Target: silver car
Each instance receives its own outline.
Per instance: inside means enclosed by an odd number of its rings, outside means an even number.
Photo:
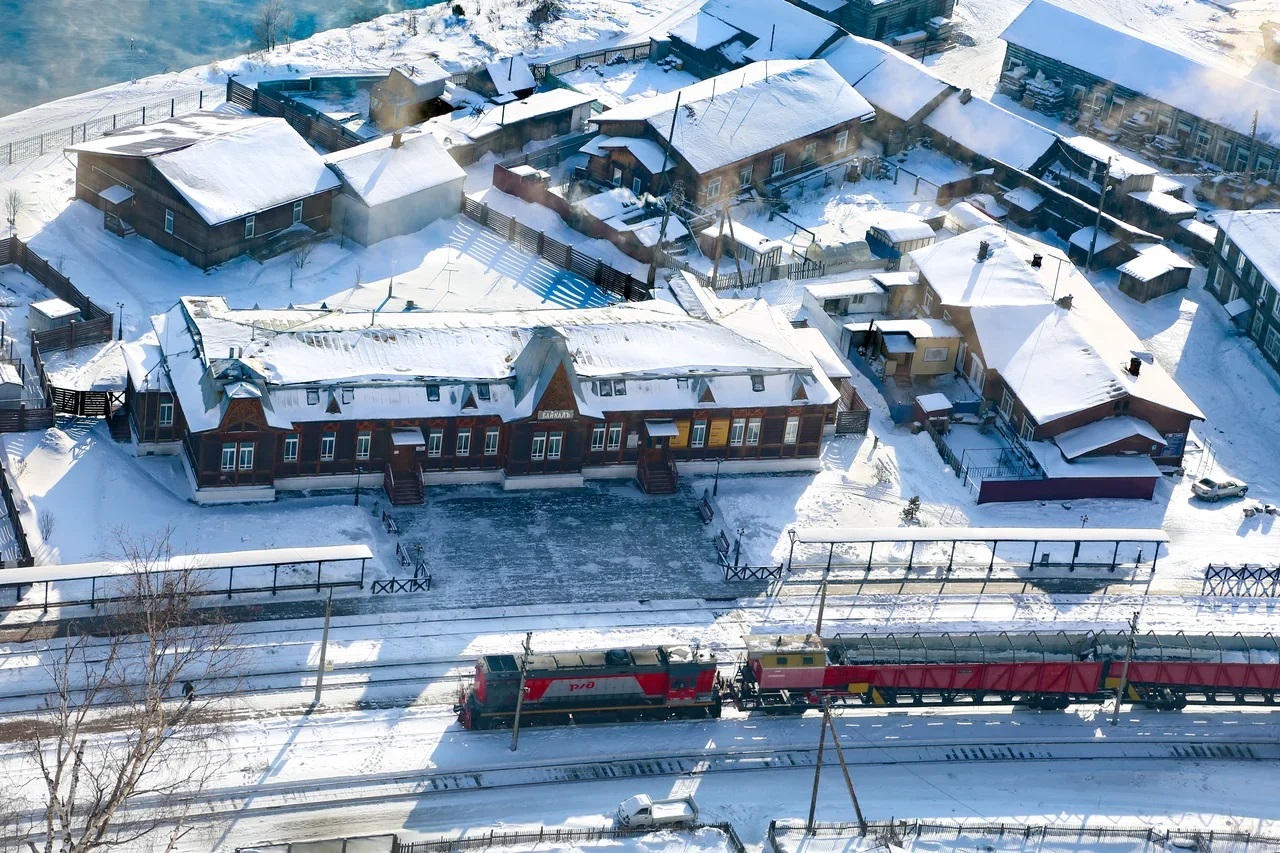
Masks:
[[[1248,485],[1242,482],[1228,479],[1216,480],[1209,478],[1202,478],[1192,483],[1192,489],[1196,497],[1208,501],[1214,502],[1227,497],[1246,496],[1248,489]]]

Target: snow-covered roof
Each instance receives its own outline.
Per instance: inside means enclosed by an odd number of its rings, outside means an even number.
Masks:
[[[950,411],[953,407],[953,402],[944,394],[939,392],[920,395],[916,399],[916,403],[920,406],[921,410],[927,413]]]
[[[421,58],[410,64],[397,65],[393,70],[417,87],[427,86],[449,80],[452,75],[438,64],[428,58]]]
[[[498,93],[504,95],[509,95],[519,90],[536,88],[537,83],[531,70],[524,58],[520,56],[513,56],[506,59],[485,63],[485,68]]]
[[[1220,214],[1215,219],[1218,226],[1260,272],[1263,277],[1274,285],[1280,286],[1280,210],[1254,210],[1250,211],[1236,211]]]
[[[1033,211],[1043,203],[1043,197],[1029,188],[1025,187],[1016,187],[1003,195],[1003,199],[1005,203],[1025,211]]]
[[[1159,170],[1155,167],[1131,157],[1096,139],[1088,136],[1079,135],[1063,138],[1061,144],[1097,162],[1103,166],[1110,160],[1109,176],[1121,182],[1132,176],[1156,175]],[[1077,169],[1082,166],[1077,161]]]
[[[1094,252],[1101,252],[1117,244],[1119,239],[1091,226],[1087,226],[1077,230],[1070,235],[1068,242],[1080,249],[1088,250],[1092,245]]]
[[[740,55],[749,62],[767,59],[810,59],[841,32],[835,25],[784,0],[709,0],[699,12],[670,30],[669,34],[700,50],[711,50],[744,33],[750,43]]]
[[[1185,45],[1167,48],[1142,34],[1107,25],[1070,11],[1046,0],[1033,0],[1003,32],[1002,39],[1202,118],[1249,136],[1255,109],[1258,113],[1258,137],[1266,141],[1280,141],[1280,93],[1215,67],[1210,59],[1187,49]]]
[[[882,287],[876,282],[868,278],[832,282],[814,283],[805,285],[804,289],[806,293],[819,300],[858,295],[878,295],[884,292]]]
[[[269,122],[282,120],[212,111],[201,111],[178,118],[123,129],[102,137],[71,146],[68,151],[138,157],[147,157],[188,147],[198,142],[228,133],[240,132],[247,128]]]
[[[594,101],[596,97],[562,88],[558,88],[543,92],[536,92],[522,100],[511,100],[503,104],[468,105],[445,115],[435,117],[420,126],[423,131],[430,133],[449,146],[483,139],[510,125],[569,110]]]
[[[1141,281],[1149,281],[1175,269],[1191,269],[1194,265],[1162,244],[1157,244],[1140,250],[1136,257],[1118,267],[1118,272]]]
[[[6,362],[0,362],[0,385],[13,385],[24,386],[24,382],[18,370],[13,364]]]
[[[344,185],[367,205],[376,206],[448,183],[465,179],[466,173],[432,135],[421,133],[403,134],[401,147],[393,147],[393,136],[387,136],[327,155],[324,161],[337,172]]]
[[[873,107],[822,60],[758,62],[673,92],[635,100],[605,112],[594,118],[606,133],[612,121],[646,121],[662,139],[670,133],[677,97],[681,98],[671,145],[697,172],[706,173],[854,119],[870,120],[875,117]]]
[[[954,204],[948,211],[945,221],[946,225],[958,233],[995,224],[997,223],[992,217],[966,201],[961,201]]]
[[[1174,380],[1157,364],[1144,364],[1136,377],[1126,370],[1131,359],[1146,349],[1134,333],[1059,249],[993,226],[976,230],[909,253],[913,261],[944,307],[967,307],[985,365],[999,372],[1039,425],[1129,395],[1200,419],[1204,415]],[[988,258],[977,261],[979,243],[988,243]],[[1069,309],[1055,304],[1055,297],[1072,296]],[[1039,270],[1030,265],[1035,253],[1043,257]]]
[[[921,63],[882,43],[846,34],[822,54],[823,58],[880,113],[884,112],[905,122],[913,119],[935,99],[951,87]]]
[[[81,314],[80,309],[68,302],[59,298],[51,298],[46,300],[31,303],[30,309],[52,319],[58,319],[70,316],[77,316]]]
[[[244,119],[241,126],[202,140],[183,148],[150,157],[150,161],[157,170],[209,225],[215,225],[294,201],[338,187],[339,181],[320,156],[282,118]]]
[[[1119,479],[1130,480],[1141,478],[1158,479],[1161,475],[1160,469],[1149,456],[1139,454],[1131,455],[1107,455],[1095,457],[1079,457],[1073,460],[1066,459],[1055,443],[1044,441],[1035,441],[1025,443],[1049,479],[1087,478],[1092,479]]]
[[[1159,446],[1165,446],[1166,442],[1162,435],[1152,425],[1141,419],[1130,416],[1118,416],[1105,418],[1059,434],[1053,440],[1066,458],[1071,461],[1085,454],[1114,444],[1132,437],[1139,436]]]
[[[610,136],[602,134],[592,138],[580,149],[581,153],[600,155],[611,149],[619,148],[627,150],[652,174],[656,175],[673,168],[676,164],[674,157],[667,156],[662,146],[652,140],[644,138]]]
[[[914,318],[873,320],[843,324],[843,328],[852,331],[868,331],[874,329],[886,335],[907,335],[914,339],[933,339],[961,337],[961,333],[950,324],[941,319],[928,317],[912,317]]]
[[[963,147],[989,160],[1001,163],[1020,170],[1027,170],[1054,146],[1058,137],[1049,130],[1005,110],[982,98],[972,97],[964,104],[960,92],[952,94],[925,118],[924,124]]]
[[[881,232],[891,243],[912,242],[935,237],[934,231],[930,226],[918,217],[905,212],[886,209],[875,211],[865,217],[869,225],[869,230],[873,228]]]
[[[1194,218],[1188,218],[1179,222],[1178,227],[1186,231],[1190,234],[1203,240],[1212,245],[1216,242],[1218,231],[1219,229],[1213,225]]]
[[[849,369],[820,330],[811,327],[794,329],[794,334],[798,342],[808,350],[822,369],[823,373],[829,378],[848,378],[852,375]]]
[[[617,187],[608,191],[588,196],[573,203],[571,207],[577,208],[598,219],[605,220],[617,215],[637,211],[640,206],[640,199],[627,187]]]
[[[1149,191],[1135,191],[1128,194],[1131,198],[1167,214],[1178,215],[1194,216],[1197,210],[1195,206],[1178,197],[1165,192]]]
[[[811,404],[834,402],[837,392],[820,372],[811,352],[797,343],[788,324],[763,301],[739,301],[710,319],[691,317],[670,303],[655,301],[589,309],[457,313],[403,312],[374,314],[313,309],[231,309],[222,297],[188,297],[152,322],[185,417],[195,432],[214,428],[220,422],[229,388],[243,382],[260,391],[268,423],[281,429],[300,421],[474,415],[527,418],[536,400],[530,389],[550,379],[545,367],[564,363],[582,383],[576,390],[579,411],[595,415],[604,410],[697,408],[700,389],[709,388],[720,406],[794,405],[796,382],[801,383]],[[627,394],[598,398],[590,380],[607,377],[627,379]],[[463,411],[468,389],[489,382],[489,398]],[[751,374],[765,375],[765,392],[753,391]],[[447,386],[430,401],[428,382]],[[547,361],[555,350],[564,353],[560,360]]]
[[[114,184],[98,192],[98,195],[106,201],[114,205],[118,205],[134,197],[133,191],[127,189],[123,186],[118,184]]]
[[[137,340],[123,343],[121,348],[127,373],[136,391],[171,391],[166,372],[160,368],[163,360],[163,352],[158,343],[156,334],[153,329]]]

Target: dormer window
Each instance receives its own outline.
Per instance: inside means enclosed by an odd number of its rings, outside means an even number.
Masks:
[[[432,402],[438,402],[440,399],[440,386],[437,384],[428,384],[426,387],[428,400]]]
[[[757,374],[751,374],[752,391],[757,392],[763,392],[765,389],[765,380],[763,375]]]
[[[481,401],[490,401],[491,397],[490,386],[488,383],[478,383],[476,387],[477,398]]]
[[[611,380],[602,380],[595,383],[597,396],[604,397],[609,397],[613,396],[613,385]]]
[[[625,380],[613,380],[613,396],[624,396],[627,392]]]
[[[686,376],[681,378],[677,378],[677,388],[683,390],[687,390],[689,387],[689,380]]]
[[[343,404],[349,404],[353,402],[354,398],[354,388],[344,388],[341,392],[341,400]]]
[[[318,405],[319,399],[319,389],[307,389],[306,393],[307,405]]]

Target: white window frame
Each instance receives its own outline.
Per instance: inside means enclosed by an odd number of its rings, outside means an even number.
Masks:
[[[803,164],[811,163],[816,160],[816,141],[810,141],[803,146],[801,158]]]
[[[224,442],[222,445],[220,467],[221,471],[226,472],[230,472],[236,470],[237,453],[237,444],[233,442]]]
[[[800,418],[797,416],[791,416],[787,418],[784,430],[783,445],[794,445],[798,443],[798,434]]]
[[[296,462],[298,460],[299,438],[298,434],[292,434],[285,437],[284,442],[282,456],[282,461],[286,463]]]
[[[835,152],[844,152],[848,146],[849,130],[842,130],[835,135]]]
[[[158,426],[163,427],[172,427],[174,418],[174,403],[170,401],[160,401],[158,411]]]
[[[1024,414],[1022,421],[1020,432],[1020,437],[1025,441],[1034,441],[1033,437],[1035,426],[1030,419]]]
[[[477,398],[481,401],[487,402],[491,400],[491,389],[489,383],[478,383],[476,386],[476,390]]]
[[[458,430],[455,441],[455,456],[465,457],[471,455],[471,429],[467,428],[463,428]]]
[[[999,408],[1006,421],[1011,420],[1013,409],[1013,398],[1009,390],[1006,388],[1003,389]]]
[[[173,211],[166,208],[165,212],[164,227],[165,233],[171,235],[174,233],[175,219]]]
[[[361,431],[357,433],[355,457],[358,460],[369,460],[371,452],[372,431]]]
[[[690,445],[693,448],[701,448],[705,446],[706,433],[708,424],[706,420],[695,420],[692,425]]]
[[[1264,351],[1275,361],[1280,361],[1280,334],[1275,327],[1268,327],[1265,339]]]
[[[631,189],[634,195],[638,197],[643,194],[643,182],[639,176],[633,176]]]
[[[606,428],[604,424],[598,424],[593,427],[590,447],[591,451],[603,451],[605,448],[606,432]]]
[[[752,184],[753,172],[753,165],[742,167],[738,170],[739,190],[750,188]]]
[[[557,460],[561,458],[563,447],[564,433],[561,431],[553,431],[548,433],[547,444],[547,460]]]
[[[1255,310],[1249,333],[1250,337],[1256,341],[1261,341],[1265,318],[1264,313],[1260,310]]]
[[[612,387],[613,396],[625,396],[627,392],[626,380],[619,379],[617,380],[613,380]]]
[[[443,428],[430,429],[428,436],[427,451],[428,457],[434,458],[438,458],[442,455],[443,437]]]
[[[500,437],[500,429],[496,427],[490,427],[486,429],[484,441],[484,456],[497,456]]]
[[[706,197],[710,200],[718,197],[721,193],[721,178],[718,176],[708,180],[706,187]]]
[[[545,459],[547,434],[544,432],[535,432],[532,437],[531,444],[530,457],[531,461],[540,461]]]
[[[440,384],[432,383],[426,385],[427,393],[428,402],[439,402],[441,393]]]
[[[1243,252],[1238,250],[1235,265],[1235,271],[1238,277],[1243,278],[1244,270],[1247,259]]]
[[[610,423],[608,429],[608,436],[606,446],[606,450],[612,451],[621,449],[623,425],[620,423]]]
[[[255,237],[256,227],[256,219],[255,215],[248,215],[245,220],[245,239],[250,239]]]
[[[301,223],[303,220],[303,200],[298,200],[293,203],[292,214],[292,223],[296,225]]]
[[[336,453],[336,441],[337,433],[332,431],[322,433],[320,444],[320,461],[334,461]]]
[[[746,418],[734,418],[731,422],[729,445],[736,447],[742,446],[746,427]]]
[[[240,470],[252,470],[254,466],[255,448],[256,442],[243,442],[239,444],[238,453],[238,466]]]
[[[745,440],[745,444],[749,446],[757,446],[760,442],[762,427],[762,418],[748,418]]]
[[[621,168],[614,167],[611,182],[613,186],[618,187],[622,186],[623,173]]]
[[[773,155],[771,162],[771,176],[778,176],[785,172],[785,161],[786,157],[785,152],[779,152]]]

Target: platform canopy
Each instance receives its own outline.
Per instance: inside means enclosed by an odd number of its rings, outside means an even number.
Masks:
[[[985,528],[959,527],[898,527],[880,528],[810,527],[795,529],[797,542],[809,544],[829,544],[887,542],[1141,542],[1164,543],[1170,541],[1167,533],[1160,529],[1130,528]]]

